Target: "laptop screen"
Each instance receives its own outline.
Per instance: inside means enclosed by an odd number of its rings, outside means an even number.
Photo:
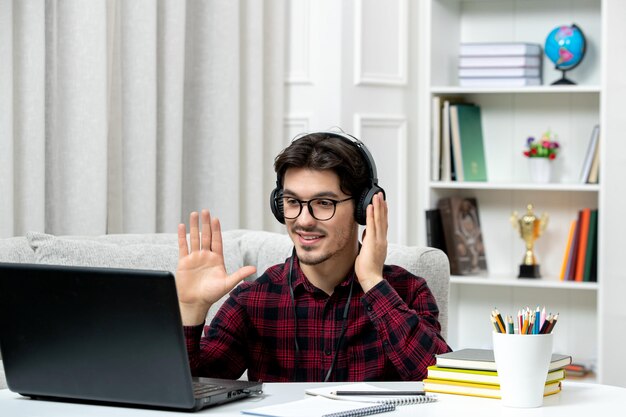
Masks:
[[[174,278],[170,272],[16,264],[0,264],[0,344],[9,388],[24,395],[35,396],[46,396],[187,408],[193,407],[194,401],[191,378],[176,292]]]

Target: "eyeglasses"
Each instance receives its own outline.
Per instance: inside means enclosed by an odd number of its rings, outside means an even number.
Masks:
[[[315,198],[307,201],[303,201],[292,197],[280,197],[275,199],[279,206],[282,206],[283,216],[287,219],[294,219],[300,216],[303,204],[306,204],[309,212],[314,219],[321,221],[325,221],[331,219],[334,215],[336,211],[336,205],[343,202],[353,199],[353,197],[350,197],[343,200],[335,200],[327,198]]]

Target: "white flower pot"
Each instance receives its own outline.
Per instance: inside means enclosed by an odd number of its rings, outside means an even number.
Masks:
[[[537,157],[532,158],[528,158],[529,163],[530,177],[533,182],[538,183],[549,183],[551,180],[551,166],[552,162],[549,158]]]

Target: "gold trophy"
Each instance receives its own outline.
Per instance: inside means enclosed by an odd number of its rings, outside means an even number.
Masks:
[[[537,218],[533,212],[533,205],[528,203],[526,214],[519,218],[516,211],[513,212],[510,220],[515,230],[519,231],[521,238],[525,241],[526,252],[523,261],[520,265],[518,278],[540,278],[540,274],[539,265],[536,260],[533,249],[535,241],[543,234],[548,222],[548,215],[544,212],[540,218]]]

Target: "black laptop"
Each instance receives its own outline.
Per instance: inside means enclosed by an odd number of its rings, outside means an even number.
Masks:
[[[134,406],[193,410],[238,399],[261,392],[263,383],[191,377],[173,274],[169,272],[22,264],[0,264],[0,347],[9,389],[22,395],[36,398],[125,404]]]

